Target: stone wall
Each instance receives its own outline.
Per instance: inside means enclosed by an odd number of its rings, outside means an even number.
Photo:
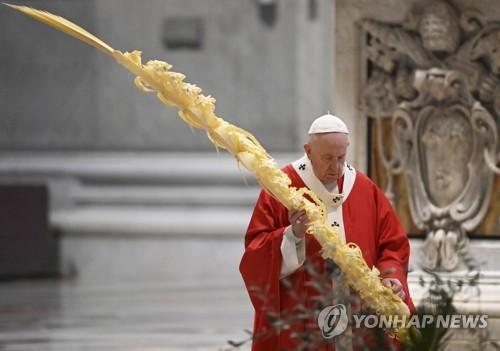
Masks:
[[[99,126],[98,105],[99,93],[97,88],[99,71],[99,53],[76,41],[9,9],[1,5],[0,12],[0,145],[1,149],[47,149],[82,148],[91,145],[91,140],[99,144]],[[95,1],[27,1],[27,5],[40,7],[77,21],[91,31],[96,31],[96,10]]]
[[[142,49],[145,60],[154,59],[164,60],[174,65],[174,70],[185,73],[188,81],[197,84],[217,99],[217,113],[222,117],[253,132],[269,150],[288,151],[297,149],[297,137],[312,118],[331,108],[331,60],[333,49],[332,0],[319,0],[316,17],[310,15],[306,1],[279,0],[276,22],[270,27],[260,20],[256,1],[212,0],[149,0],[145,1],[123,0],[72,0],[66,1],[47,0],[22,2],[28,5],[54,12],[78,23],[120,50]],[[96,50],[6,8],[0,8],[0,99],[0,147],[11,150],[118,150],[205,151],[213,149],[204,136],[190,130],[176,115],[176,111],[164,107],[153,95],[148,96],[136,90],[130,74]],[[165,20],[186,17],[201,19],[203,28],[201,49],[167,49],[163,42]]]

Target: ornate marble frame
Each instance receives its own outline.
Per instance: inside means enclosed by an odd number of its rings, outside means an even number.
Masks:
[[[364,116],[374,119],[377,126],[377,139],[379,154],[388,176],[387,195],[393,201],[393,176],[403,173],[409,199],[411,217],[417,227],[428,234],[423,249],[423,264],[429,269],[455,270],[468,251],[467,233],[473,231],[481,222],[488,208],[495,173],[500,175],[500,154],[498,138],[500,115],[500,24],[487,22],[478,10],[460,11],[445,0],[426,3],[423,9],[411,10],[403,24],[389,24],[363,18],[359,24],[362,30],[364,55],[372,68],[362,92]],[[394,138],[394,146],[389,159],[384,150],[384,140],[389,137]],[[382,120],[389,118],[392,122],[392,136],[383,135]]]

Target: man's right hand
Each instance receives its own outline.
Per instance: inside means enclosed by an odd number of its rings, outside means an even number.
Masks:
[[[292,226],[292,230],[295,236],[300,239],[303,239],[306,233],[307,228],[308,220],[306,213],[304,210],[289,210],[288,213],[288,217],[289,221]]]

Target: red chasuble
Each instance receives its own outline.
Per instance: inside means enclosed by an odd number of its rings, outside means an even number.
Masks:
[[[272,326],[272,317],[282,317],[297,310],[298,305],[314,308],[315,299],[320,293],[312,282],[317,279],[317,271],[324,273],[326,269],[326,262],[319,253],[320,245],[312,235],[307,234],[305,239],[306,251],[305,263],[281,281],[280,274],[283,260],[281,246],[286,227],[290,225],[286,208],[264,191],[261,191],[245,236],[245,251],[240,264],[240,270],[255,310],[253,351],[266,351],[293,350],[303,343],[303,337],[310,331],[319,332],[317,321],[313,319],[296,322],[289,328],[277,332]],[[342,205],[342,216],[346,242],[352,242],[358,245],[368,266],[375,266],[381,271],[381,277],[397,278],[402,283],[406,296],[405,303],[414,311],[407,284],[407,269],[410,250],[407,237],[391,205],[381,190],[367,177],[358,171],[352,178],[348,195],[344,197]],[[306,187],[305,176],[300,174],[305,168],[305,164],[297,165],[296,163],[286,166],[283,170],[290,178],[294,187]],[[309,350],[319,351],[334,350],[332,343],[321,340],[314,342]],[[338,183],[340,191],[345,184],[346,172]],[[316,271],[312,271],[305,266],[313,265]],[[351,166],[346,165],[349,170],[353,170]]]

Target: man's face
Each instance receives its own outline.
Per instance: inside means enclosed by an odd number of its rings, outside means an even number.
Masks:
[[[313,166],[313,170],[317,178],[324,183],[336,182],[342,175],[348,144],[349,146],[348,135],[341,133],[323,133],[312,135],[308,143],[304,144],[304,149]]]
[[[460,40],[460,29],[456,21],[457,21],[453,13],[453,9],[446,3],[436,3],[428,8],[421,18],[419,29],[424,48],[429,51],[434,52],[444,52],[449,54],[455,52]]]

